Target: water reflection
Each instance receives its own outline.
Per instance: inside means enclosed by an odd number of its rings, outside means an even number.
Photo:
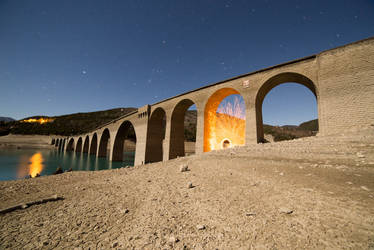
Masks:
[[[42,171],[44,166],[43,163],[43,158],[41,153],[39,152],[35,154],[30,158],[29,173],[31,177],[35,177],[36,175],[40,175],[41,171]]]
[[[65,152],[57,150],[39,149],[2,149],[0,152],[0,180],[11,180],[24,178],[30,175],[34,177],[38,174],[43,176],[53,174],[59,166],[65,171],[71,168],[74,171],[95,171],[106,169],[112,169],[127,166],[133,166],[134,160],[135,152],[124,152],[124,162],[111,162],[106,158],[98,158],[94,155],[83,153]]]
[[[23,178],[27,176],[36,177],[34,176],[40,175],[44,167],[43,161],[44,161],[42,154],[40,152],[36,152],[38,153],[35,153],[30,157],[26,155],[21,155],[20,158],[18,166],[17,177],[19,178]]]

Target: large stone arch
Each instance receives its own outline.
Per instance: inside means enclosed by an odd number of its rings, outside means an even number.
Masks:
[[[85,138],[85,140],[83,146],[83,153],[88,153],[89,147],[89,138],[88,134]]]
[[[59,141],[61,140],[57,139],[56,138],[55,147],[58,147],[59,145]]]
[[[76,148],[75,151],[78,152],[82,152],[82,137],[78,137],[80,138],[77,140]]]
[[[312,80],[305,76],[301,74],[293,72],[284,72],[273,76],[264,82],[259,89],[256,95],[255,105],[256,113],[256,123],[257,143],[264,142],[263,124],[262,105],[264,100],[267,94],[275,87],[281,84],[291,82],[300,84],[308,88],[315,96],[317,100],[317,106],[318,104],[318,91],[315,85]]]
[[[129,121],[127,120],[122,123],[117,132],[114,141],[112,159],[112,161],[123,161],[123,155],[125,139],[127,139],[129,135],[129,133],[134,133],[135,137],[135,143],[136,141],[136,135],[135,130],[133,124]]]
[[[147,139],[145,159],[145,163],[157,162],[163,160],[163,141],[165,137],[166,123],[166,113],[163,108],[157,107],[152,113],[149,120],[147,134]]]
[[[94,133],[92,137],[91,142],[90,150],[89,154],[96,155],[97,151],[97,133]]]
[[[108,128],[105,128],[101,136],[99,146],[98,157],[106,157],[107,155],[107,149],[108,143],[110,139],[110,133]]]
[[[74,151],[75,145],[74,138],[71,138],[68,143],[67,148],[66,146],[66,151]]]
[[[51,143],[51,145],[54,145],[55,144],[55,140],[56,139],[52,138]]]
[[[226,87],[228,88],[223,88],[218,90],[211,95],[208,100],[205,106],[204,113],[204,152],[208,152],[214,149],[212,145],[212,141],[215,136],[215,131],[214,133],[213,127],[215,126],[216,120],[216,115],[217,109],[222,100],[228,96],[236,94],[243,96],[239,91],[231,87]],[[243,140],[245,140],[245,135],[243,135]]]
[[[192,100],[188,99],[184,99],[177,103],[172,112],[171,118],[170,131],[170,140],[169,155],[169,159],[176,158],[180,156],[185,156],[185,150],[184,121],[186,112],[188,108],[195,104]]]

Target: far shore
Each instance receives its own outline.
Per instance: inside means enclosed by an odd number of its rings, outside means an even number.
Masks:
[[[53,148],[54,146],[55,145],[51,145],[52,136],[42,135],[17,135],[11,134],[9,135],[0,137],[0,148],[15,148],[19,149],[32,148]]]

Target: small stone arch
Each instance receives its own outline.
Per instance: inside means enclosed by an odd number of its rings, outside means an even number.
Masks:
[[[318,93],[317,88],[313,81],[304,75],[299,73],[291,72],[285,72],[278,74],[271,77],[262,84],[258,91],[256,95],[255,107],[256,111],[256,120],[257,142],[259,143],[264,142],[263,122],[262,109],[262,105],[265,98],[268,93],[275,87],[283,83],[291,82],[300,84],[308,88],[315,96],[317,100],[317,106],[318,104]]]
[[[146,152],[145,157],[145,163],[158,162],[163,160],[163,140],[165,139],[166,119],[166,113],[164,109],[158,106],[151,114],[148,125],[147,136]]]
[[[65,149],[66,139],[63,139],[62,141],[62,145],[61,150],[64,151]]]
[[[94,133],[91,140],[90,152],[89,153],[93,155],[96,155],[97,151],[97,133]]]
[[[63,140],[62,138],[59,140],[58,151],[61,151],[63,148]]]
[[[55,143],[55,139],[53,138],[52,137],[51,145],[54,145]]]
[[[76,145],[76,150],[74,151],[78,152],[82,152],[82,137],[79,137],[79,138]]]
[[[134,140],[135,140],[135,144],[136,142],[136,136],[135,130],[133,124],[129,121],[125,120],[121,125],[118,130],[114,141],[113,150],[112,161],[123,161],[123,156],[125,139],[129,138],[129,136],[131,137],[135,137],[135,138],[130,138]]]
[[[204,113],[204,152],[208,152],[214,149],[215,149],[212,142],[214,139],[215,133],[213,129],[215,125],[216,119],[216,115],[217,109],[224,98],[228,97],[228,96],[237,94],[242,96],[243,97],[239,91],[231,87],[226,87],[228,88],[223,88],[218,90],[211,95],[208,100],[205,106]]]
[[[85,138],[85,140],[83,146],[83,153],[88,153],[89,147],[89,138],[88,134]]]
[[[107,151],[108,143],[110,139],[110,133],[108,128],[106,128],[103,132],[101,136],[100,142],[99,146],[98,157],[106,157],[107,155]]]
[[[66,151],[74,151],[75,145],[74,139],[72,138],[71,138],[68,143],[67,148],[66,146]]]
[[[184,123],[185,115],[187,111],[191,106],[195,104],[192,100],[188,99],[183,99],[175,105],[171,117],[170,138],[169,159],[173,159],[178,157],[185,156],[185,141],[184,130],[185,128]]]

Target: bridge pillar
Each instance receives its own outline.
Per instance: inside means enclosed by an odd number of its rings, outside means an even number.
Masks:
[[[205,103],[199,103],[201,104],[196,103],[197,113],[196,135],[195,149],[195,153],[196,155],[201,154],[204,152],[204,113]]]
[[[99,158],[99,154],[100,142],[102,134],[102,133],[97,132],[96,134],[97,136],[97,143],[96,152],[95,154],[96,158]]]
[[[170,152],[170,143],[171,131],[172,109],[170,112],[166,112],[165,137],[162,143],[163,151],[163,160],[164,162],[169,160]]]
[[[112,136],[116,133],[111,133],[110,131],[110,139],[109,143],[110,141],[109,150],[110,148],[109,153],[109,161],[112,161],[113,157],[113,152],[114,144],[115,136]]]
[[[257,127],[257,123],[256,110],[254,99],[255,101],[255,94],[251,95],[246,95],[242,94],[243,98],[245,98],[246,112],[245,111],[246,116],[245,133],[245,145],[255,144],[258,143]],[[261,122],[262,124],[262,120],[261,118]]]
[[[138,111],[138,116],[136,120],[132,121],[136,135],[136,148],[134,166],[138,165],[142,165],[145,164],[146,154],[147,137],[148,125],[150,113],[150,105],[146,105],[144,106],[139,108]]]

